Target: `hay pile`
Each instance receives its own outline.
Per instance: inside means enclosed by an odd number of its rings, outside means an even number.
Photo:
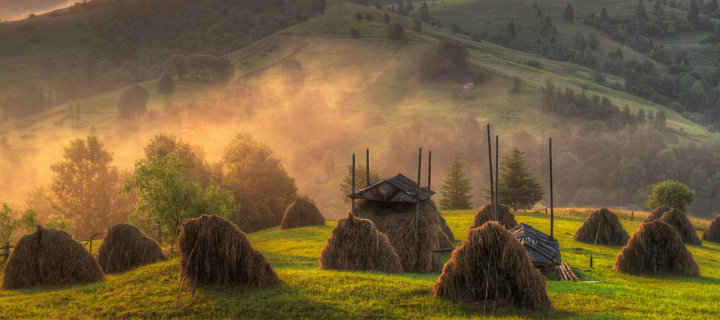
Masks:
[[[253,248],[243,232],[237,228],[224,218],[213,215],[203,215],[199,217],[186,220],[181,227],[181,233],[178,240],[180,252],[180,276],[189,278],[194,283],[203,284],[222,285],[233,284],[260,287],[264,287],[279,284],[280,280],[269,263],[262,254]]]
[[[39,226],[36,232],[24,236],[20,239],[5,266],[2,288],[9,290],[25,288],[36,286],[83,284],[102,280],[104,275],[95,259],[82,245],[65,232],[53,229],[45,229]]]
[[[441,227],[443,231],[446,235],[451,244],[452,243],[455,241],[455,240],[453,232],[451,230],[447,224],[445,219],[441,216],[440,217]]]
[[[114,273],[123,272],[148,264],[154,263],[158,261],[167,261],[168,259],[155,241],[149,238],[137,228],[131,224],[119,223],[108,229],[108,232],[98,250],[98,261],[101,268],[105,273]]]
[[[642,224],[616,258],[614,269],[624,273],[639,275],[662,275],[685,276],[699,276],[699,269],[691,254],[687,249],[677,229],[662,221],[657,220]]]
[[[447,237],[441,228],[440,215],[433,201],[429,199],[420,203],[418,240],[415,236],[415,225],[416,203],[385,202],[361,200],[356,202],[355,215],[372,221],[378,230],[387,236],[400,259],[404,272],[432,271],[437,269],[437,255],[432,250],[449,245],[449,240],[443,239]]]
[[[676,228],[682,239],[684,243],[689,244],[701,246],[702,242],[695,231],[693,226],[685,214],[676,209],[673,209],[664,213],[659,220],[663,221]]]
[[[453,252],[451,260],[446,263],[443,272],[433,288],[433,295],[459,301],[474,302],[488,301],[488,305],[497,303],[500,307],[506,307],[535,310],[546,310],[552,308],[550,300],[547,295],[544,277],[535,269],[525,248],[507,229],[495,222],[489,222],[478,228],[470,229],[468,233],[468,240],[460,247]]]
[[[499,219],[499,223],[507,229],[511,229],[517,225],[516,221],[510,207],[506,205],[500,204],[498,210]],[[475,215],[474,222],[470,229],[475,228],[482,226],[485,223],[492,220],[492,208],[491,204],[487,204]]]
[[[624,229],[620,221],[617,216],[606,208],[601,209],[593,212],[577,231],[574,237],[575,241],[583,242],[593,244],[603,244],[624,246],[630,238],[628,234]]]
[[[710,222],[702,234],[701,239],[707,241],[716,242],[720,242],[720,215],[718,215]]]
[[[665,212],[672,210],[673,209],[665,205],[661,205],[656,208],[649,214],[645,220],[643,220],[643,223],[648,222],[650,222],[657,219],[660,219]]]
[[[280,228],[281,230],[297,228],[316,225],[325,225],[325,219],[314,204],[302,198],[299,198],[292,202],[286,210],[282,219]]]
[[[351,216],[339,220],[336,225],[321,252],[319,263],[320,269],[380,271],[391,273],[402,273],[402,267],[399,258],[387,237],[376,229],[372,221]]]

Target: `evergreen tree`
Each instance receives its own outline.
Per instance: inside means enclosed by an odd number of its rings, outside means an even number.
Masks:
[[[568,21],[572,21],[574,18],[574,11],[572,6],[570,5],[572,4],[568,4],[565,9],[563,16],[563,19]]]
[[[688,11],[687,16],[687,21],[692,25],[694,29],[699,29],[700,25],[699,20],[699,8],[698,4],[696,0],[691,0],[690,2]]]
[[[169,99],[169,96],[173,94],[176,86],[175,83],[172,78],[168,73],[164,73],[160,80],[158,87],[158,92],[166,97],[166,99]]]
[[[607,22],[609,19],[609,17],[605,8],[606,7],[603,7],[600,14],[599,19],[600,22]]]
[[[507,28],[508,33],[509,33],[512,38],[515,38],[517,33],[515,25],[513,20],[511,20]]]
[[[648,17],[647,16],[644,5],[643,0],[639,0],[638,5],[636,9],[636,16],[639,22],[642,22],[640,23],[647,21]]]
[[[504,158],[500,166],[502,171],[499,177],[499,199],[500,203],[510,205],[514,210],[523,209],[530,209],[539,201],[543,198],[545,192],[543,187],[536,176],[532,175],[526,165],[523,152],[516,148],[512,149],[510,156]]]
[[[430,17],[429,10],[428,6],[426,2],[423,2],[420,9],[420,20],[426,23],[430,23]]]
[[[463,171],[464,163],[459,152],[456,152],[451,163],[450,167],[446,170],[445,177],[440,189],[441,197],[439,201],[440,209],[446,210],[471,209],[472,204],[470,200],[471,198],[470,192],[472,189],[471,180],[465,177],[465,173]]]

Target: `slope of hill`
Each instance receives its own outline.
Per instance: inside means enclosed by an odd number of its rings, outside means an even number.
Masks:
[[[180,283],[178,276],[178,259],[147,266],[122,274],[107,276],[107,280],[95,284],[67,287],[38,288],[13,291],[0,291],[0,304],[4,316],[15,318],[118,318],[122,317],[159,318],[330,318],[334,319],[363,318],[475,318],[483,316],[483,305],[474,305],[433,298],[431,289],[439,273],[430,273],[393,275],[375,272],[344,272],[317,270],[319,254],[335,223],[330,221],[328,226],[303,228],[283,231],[273,228],[248,235],[252,245],[266,256],[284,283],[275,288],[260,289],[241,287],[198,287],[193,298],[191,285],[184,286],[176,306],[176,297]],[[618,273],[612,267],[621,247],[596,246],[573,241],[572,236],[586,218],[588,213],[569,213],[570,217],[562,217],[562,210],[558,210],[559,215],[556,219],[555,234],[560,243],[563,260],[568,262],[580,278],[581,282],[547,280],[545,285],[555,310],[543,312],[496,310],[494,316],[505,319],[550,318],[596,319],[601,318],[636,319],[706,319],[720,312],[717,302],[720,268],[716,258],[720,245],[706,241],[702,247],[688,246],[699,266],[702,278],[635,276]],[[443,213],[452,231],[461,238],[472,223],[475,211],[452,211]],[[540,231],[549,232],[549,218],[543,214],[516,212],[517,221],[532,225]],[[634,222],[624,212],[619,214],[623,227],[632,235],[642,219],[636,211]],[[593,255],[594,267],[589,267],[589,256]],[[492,314],[489,305],[485,315]],[[32,298],[32,308],[26,303]]]

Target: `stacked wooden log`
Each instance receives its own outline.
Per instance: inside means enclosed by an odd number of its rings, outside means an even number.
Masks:
[[[574,273],[572,269],[567,262],[562,262],[561,264],[557,265],[556,266],[556,271],[559,276],[560,281],[579,281],[579,279]]]

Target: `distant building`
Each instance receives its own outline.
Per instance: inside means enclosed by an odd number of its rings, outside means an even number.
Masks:
[[[463,89],[468,90],[474,90],[474,83],[470,82],[471,83],[466,83],[463,85]]]

